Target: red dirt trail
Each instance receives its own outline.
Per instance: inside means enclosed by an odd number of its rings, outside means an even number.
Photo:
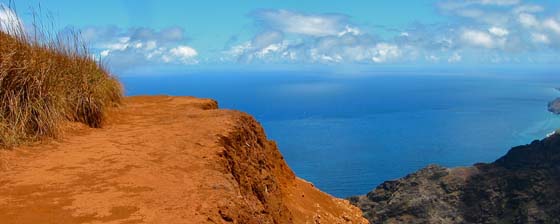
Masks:
[[[361,212],[346,201],[334,198],[316,189],[309,183],[297,178],[286,164],[273,141],[268,141],[260,124],[247,114],[236,111],[217,109],[217,103],[213,100],[188,97],[147,96],[127,98],[123,107],[110,113],[108,123],[103,129],[93,129],[74,124],[70,124],[64,137],[57,141],[46,141],[42,143],[9,150],[0,150],[0,224],[126,223],[301,223],[368,223],[361,216]]]

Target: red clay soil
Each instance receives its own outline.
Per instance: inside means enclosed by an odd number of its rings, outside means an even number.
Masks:
[[[89,223],[269,223],[368,223],[361,216],[361,212],[344,200],[334,198],[318,190],[311,184],[297,178],[284,161],[274,142],[267,140],[262,127],[250,116],[242,112],[217,109],[217,104],[214,100],[182,97],[153,96],[127,98],[123,107],[111,113],[110,120],[104,129],[93,129],[73,124],[68,127],[69,133],[59,141],[50,141],[11,150],[0,150],[0,224]]]

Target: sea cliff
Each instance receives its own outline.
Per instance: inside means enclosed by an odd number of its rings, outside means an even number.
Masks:
[[[548,111],[553,113],[556,114],[560,114],[560,98],[557,98],[549,102],[547,106],[548,106]]]
[[[0,151],[0,223],[58,223],[295,223],[367,223],[358,209],[345,200],[335,198],[318,190],[310,183],[296,177],[284,160],[274,142],[268,140],[261,125],[248,114],[236,111],[218,109],[217,101],[187,97],[151,96],[126,98],[122,107],[110,112],[105,128],[95,129],[76,123],[68,123],[64,138],[56,141],[48,140],[38,144]]]
[[[544,139],[534,141],[530,144],[514,147],[504,156],[492,163],[479,163],[471,167],[447,168],[435,165],[431,165],[414,173],[400,179],[385,182],[367,194],[362,196],[350,197],[351,202],[361,208],[368,219],[371,223],[560,223],[560,165],[560,134],[553,134]]]

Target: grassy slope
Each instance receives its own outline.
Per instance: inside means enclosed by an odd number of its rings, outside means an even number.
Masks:
[[[0,31],[0,148],[12,146],[44,137],[55,137],[60,133],[61,127],[66,121],[75,121],[82,122],[92,127],[102,127],[107,108],[119,104],[122,97],[122,91],[119,82],[113,77],[96,61],[89,54],[85,46],[75,37],[65,39],[57,38],[47,41],[38,41],[17,32],[13,35]]]

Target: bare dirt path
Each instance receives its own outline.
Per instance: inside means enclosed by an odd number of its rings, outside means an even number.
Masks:
[[[241,112],[217,109],[216,101],[198,98],[157,96],[153,97],[135,97],[127,99],[123,107],[112,114],[108,125],[102,129],[92,129],[84,127],[71,127],[70,132],[61,140],[0,152],[0,223],[157,223],[355,223],[364,222],[358,209],[319,191],[310,184],[296,178],[283,160],[273,142],[269,142],[258,124],[249,116]]]

